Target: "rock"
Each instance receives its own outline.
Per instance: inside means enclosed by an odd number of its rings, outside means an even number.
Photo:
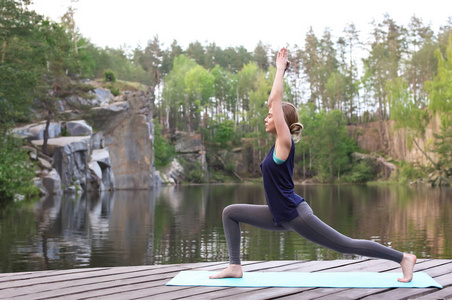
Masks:
[[[95,132],[91,137],[91,148],[94,150],[105,148],[103,132]]]
[[[76,108],[84,107],[88,107],[92,106],[92,103],[88,100],[81,97],[77,95],[71,95],[64,98],[65,102],[71,107]]]
[[[107,105],[112,102],[113,96],[113,95],[109,89],[96,88],[94,91],[95,97],[95,98],[92,103],[93,105],[98,106],[102,106]]]
[[[199,153],[200,151],[204,151],[204,147],[203,147],[200,134],[198,134],[183,132],[178,131],[176,134],[175,151],[178,153]]]
[[[52,170],[52,166],[50,162],[40,157],[38,158],[39,164],[39,166],[44,169],[51,170]]]
[[[61,179],[56,169],[52,169],[51,172],[50,172],[42,177],[42,184],[45,189],[47,193],[47,194],[52,195],[62,194],[61,181]]]
[[[128,113],[129,107],[130,109],[129,103],[125,101],[126,102],[116,102],[112,104],[100,107],[95,107],[91,109],[90,124],[92,124],[95,129],[101,130],[105,132],[109,132],[118,126],[125,118],[130,117]]]
[[[152,115],[152,103],[151,99],[147,99],[141,92],[127,94],[127,102],[115,102],[109,105],[93,108],[91,111],[91,119],[90,123],[98,132],[102,132],[102,136],[99,136],[93,139],[93,145],[100,146],[107,148],[110,156],[111,165],[114,175],[114,187],[117,189],[151,189],[154,185],[154,168],[153,163],[154,159]]]
[[[373,156],[361,153],[354,152],[353,154],[352,152],[352,157],[355,162],[365,161],[372,169],[373,172],[377,174],[381,177],[387,179],[391,176],[392,172],[396,171],[397,167],[393,164],[389,162],[382,157],[378,157],[378,158]]]
[[[66,123],[66,127],[67,133],[71,136],[88,136],[92,135],[93,131],[91,126],[87,124],[85,120],[78,120],[74,121],[70,121]]]
[[[14,197],[14,201],[17,202],[21,201],[25,199],[25,196],[20,194],[15,194]]]
[[[101,149],[97,150],[93,150],[91,156],[91,160],[89,164],[90,175],[87,180],[90,181],[93,187],[97,186],[97,189],[102,191],[105,190],[115,190],[115,184],[114,173],[113,171],[109,153],[107,149]],[[93,190],[93,188],[88,189]]]
[[[397,167],[393,164],[387,161],[382,157],[379,157],[377,160],[377,164],[379,168],[379,173],[385,177],[383,178],[388,178],[391,176],[392,172],[396,171]]]
[[[42,140],[44,137],[44,132],[46,125],[45,121],[40,123],[30,124],[25,126],[13,129],[12,131],[15,135],[20,137],[25,138],[29,141],[36,140]],[[55,138],[61,134],[61,122],[51,122],[49,126],[49,138]]]
[[[149,123],[144,115],[134,115],[133,117],[125,118],[118,126],[108,133],[104,131],[105,137],[105,146],[108,147],[114,172],[115,182],[116,189],[149,189],[155,184],[151,181],[150,176],[153,172],[152,168],[154,151],[152,141],[151,128]]]
[[[312,179],[307,179],[303,181],[302,184],[302,185],[306,185],[315,184],[316,182],[316,180]]]
[[[168,167],[166,167],[163,171],[159,173],[163,181],[168,184],[176,184],[182,182],[185,178],[184,173],[184,169],[183,167],[175,157]]]
[[[61,179],[61,184],[67,189],[72,186],[78,181],[81,187],[84,191],[86,187],[86,175],[88,168],[88,161],[90,150],[90,137],[61,137],[54,139],[49,139],[48,142],[49,153],[52,153],[53,157],[53,164]],[[42,146],[43,140],[33,141],[33,145]]]

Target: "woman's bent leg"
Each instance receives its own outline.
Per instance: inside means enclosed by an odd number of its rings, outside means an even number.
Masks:
[[[226,207],[223,211],[223,225],[229,253],[230,263],[227,268],[215,275],[208,277],[212,279],[223,278],[241,278],[243,274],[241,266],[240,253],[241,232],[240,223],[245,223],[259,228],[276,231],[286,231],[287,229],[279,225],[274,225],[273,217],[267,205],[234,204]]]
[[[228,247],[230,264],[241,265],[240,254],[241,232],[240,223],[245,223],[259,228],[276,231],[284,231],[288,230],[281,226],[274,224],[273,217],[267,205],[234,204],[226,207],[223,211],[223,227]]]

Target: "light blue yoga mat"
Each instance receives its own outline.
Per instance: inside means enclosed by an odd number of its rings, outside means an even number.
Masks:
[[[413,280],[408,283],[401,283],[396,280],[402,277],[401,273],[356,272],[317,272],[313,273],[301,272],[244,272],[243,278],[209,279],[209,275],[213,275],[219,272],[205,271],[182,271],[165,285],[192,286],[212,286],[235,287],[320,287],[343,288],[421,288],[434,287],[441,288],[443,287],[427,274],[423,272],[418,272],[414,273]]]

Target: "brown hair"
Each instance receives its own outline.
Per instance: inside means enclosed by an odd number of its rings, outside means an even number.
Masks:
[[[282,103],[282,107],[284,115],[284,118],[292,136],[292,138],[296,144],[300,139],[301,137],[301,131],[303,130],[303,126],[300,122],[299,124],[299,119],[297,110],[294,105],[288,102],[283,101]]]

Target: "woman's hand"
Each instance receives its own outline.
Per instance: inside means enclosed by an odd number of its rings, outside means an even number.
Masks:
[[[287,49],[283,47],[278,53],[277,57],[276,64],[277,69],[285,72],[289,66],[290,64],[290,63],[287,59]]]

